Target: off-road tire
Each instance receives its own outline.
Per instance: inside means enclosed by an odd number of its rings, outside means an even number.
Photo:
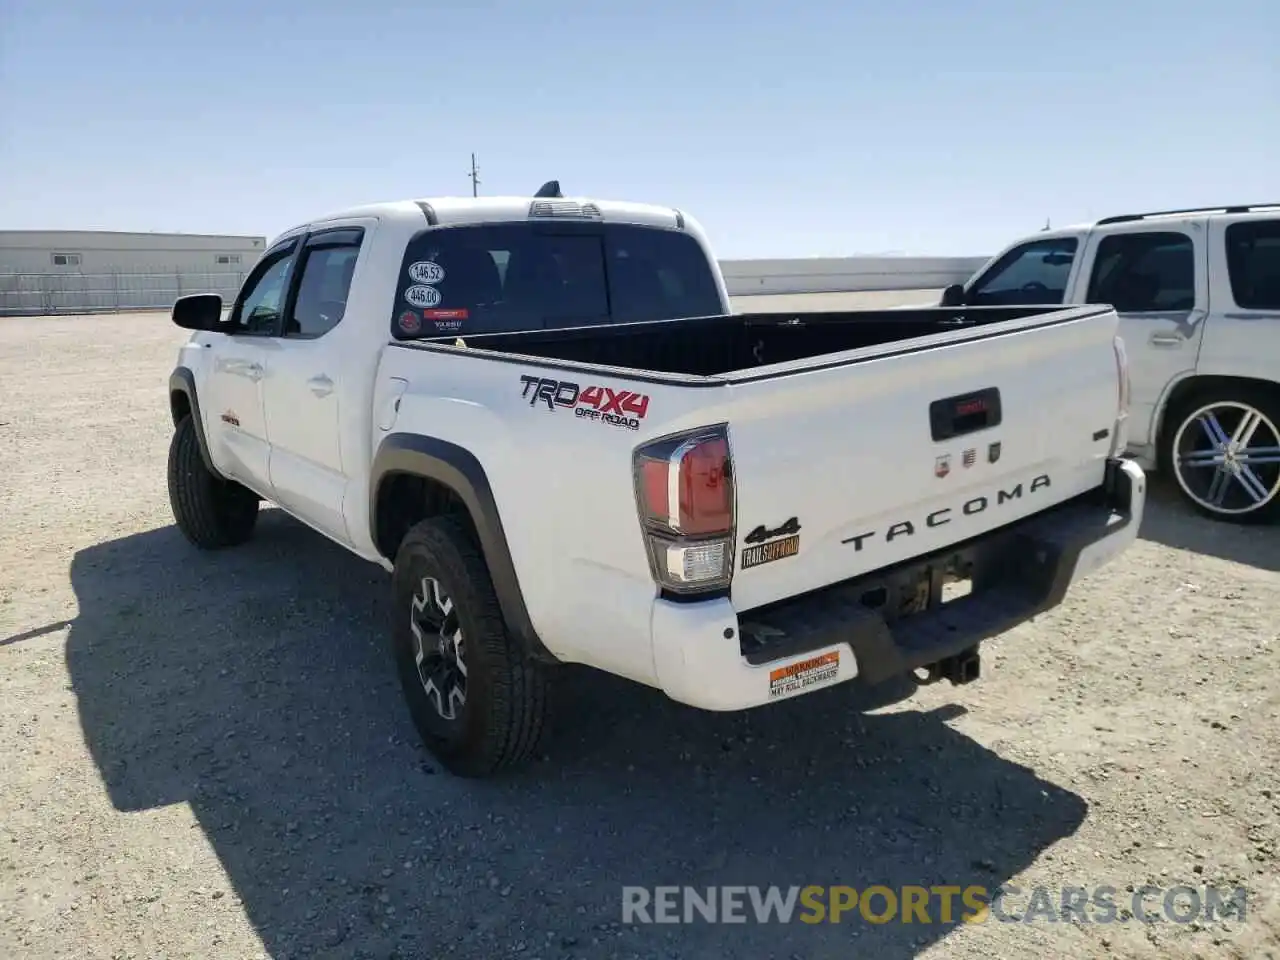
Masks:
[[[550,668],[529,658],[506,628],[487,565],[466,524],[451,516],[440,516],[420,522],[406,534],[395,557],[392,639],[393,655],[410,714],[425,746],[447,770],[459,776],[480,778],[517,766],[537,750],[543,737],[550,709]],[[417,668],[411,617],[414,598],[425,577],[434,579],[451,600],[465,641],[467,698],[455,720],[444,720],[427,694]]]
[[[175,429],[169,449],[167,475],[170,504],[178,528],[189,541],[201,549],[213,550],[237,545],[249,540],[255,528],[259,507],[258,496],[243,485],[215,475],[207,467],[201,454],[195,424],[189,415],[181,420]]]
[[[1280,520],[1280,495],[1275,496],[1263,505],[1247,512],[1228,513],[1206,507],[1188,493],[1178,469],[1173,448],[1181,427],[1199,410],[1215,404],[1245,404],[1259,412],[1273,425],[1280,425],[1280,394],[1273,390],[1248,385],[1215,387],[1198,390],[1184,398],[1168,410],[1162,425],[1157,452],[1159,471],[1169,478],[1184,503],[1200,515],[1219,522],[1249,525],[1275,523]]]

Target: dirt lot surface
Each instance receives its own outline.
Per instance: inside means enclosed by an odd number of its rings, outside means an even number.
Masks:
[[[1280,530],[1243,530],[1193,519],[1158,485],[1137,547],[1074,591],[1061,608],[986,645],[981,683],[923,688],[909,701],[866,715],[843,687],[745,714],[715,715],[680,707],[653,691],[585,671],[569,673],[555,736],[542,760],[510,779],[475,784],[444,776],[417,745],[384,648],[388,578],[274,510],[247,547],[211,556],[191,550],[171,524],[163,469],[170,432],[165,385],[181,335],[159,314],[0,321],[0,958],[289,957],[764,958],[1280,957]],[[1247,887],[1245,918],[1188,923],[998,922],[869,923],[851,914],[841,924],[623,925],[622,885],[1000,885],[1020,887],[1007,911],[1025,915],[1033,888],[1115,886],[1122,907],[1130,885]]]

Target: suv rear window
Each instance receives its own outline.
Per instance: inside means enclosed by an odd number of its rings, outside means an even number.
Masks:
[[[1229,279],[1236,305],[1244,309],[1273,310],[1280,309],[1280,220],[1263,220],[1234,223],[1228,226],[1225,235]]]
[[[399,339],[450,334],[481,334],[611,323],[635,322],[721,314],[722,310],[714,275],[700,244],[689,234],[664,229],[622,224],[591,224],[504,223],[427,229],[409,243],[400,274],[391,332]]]

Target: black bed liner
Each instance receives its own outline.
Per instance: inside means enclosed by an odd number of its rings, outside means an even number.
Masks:
[[[878,359],[932,349],[936,344],[914,342],[926,337],[1056,314],[1041,326],[1073,322],[1107,309],[1030,305],[1025,306],[900,309],[865,311],[732,314],[658,321],[462,336],[466,348],[491,354],[491,359],[522,363],[541,360],[545,366],[595,365],[648,374],[635,379],[713,378],[707,386],[754,379],[753,368],[902,342],[901,350],[876,353],[864,359]],[[457,335],[391,342],[396,346],[423,349],[454,349]],[[999,336],[1011,332],[1001,327],[988,335]],[[804,366],[806,370],[821,369],[822,363]],[[830,365],[844,365],[852,360],[834,360]],[[984,337],[978,334],[965,337],[966,342]]]

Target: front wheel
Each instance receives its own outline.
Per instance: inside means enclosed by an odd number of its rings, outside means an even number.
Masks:
[[[181,532],[191,543],[203,549],[216,549],[241,544],[250,538],[255,528],[259,509],[259,499],[255,493],[242,485],[214,474],[206,465],[200,451],[195,422],[189,414],[178,423],[172,436],[168,459],[167,482],[172,513]]]
[[[464,524],[451,517],[437,517],[418,523],[406,535],[395,558],[393,652],[402,688],[419,736],[434,756],[452,773],[470,777],[483,777],[521,762],[538,748],[549,712],[547,668],[529,659],[506,628],[485,561]]]
[[[1197,395],[1171,413],[1162,452],[1163,463],[1171,470],[1182,495],[1196,511],[1212,519],[1245,524],[1273,522],[1280,517],[1280,400],[1268,391],[1242,388]]]

